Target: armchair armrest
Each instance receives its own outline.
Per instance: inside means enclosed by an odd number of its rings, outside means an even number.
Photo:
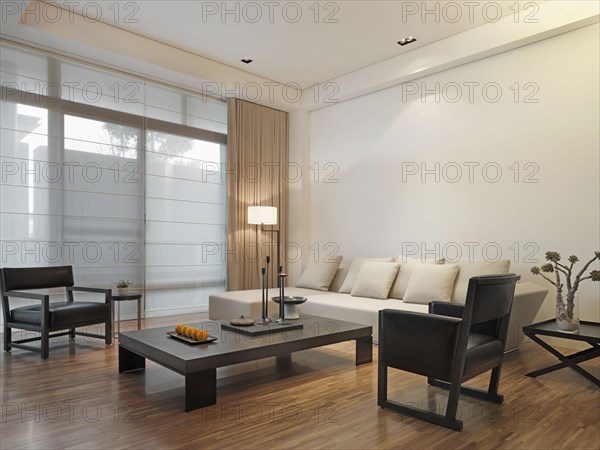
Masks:
[[[451,317],[462,318],[464,310],[464,305],[460,304],[447,302],[443,301],[433,301],[429,303],[429,313],[434,314]]]
[[[101,293],[106,294],[106,293],[110,294],[112,293],[112,289],[100,288],[82,287],[78,286],[71,286],[67,287],[67,290],[74,291],[90,292]]]
[[[449,381],[455,350],[459,337],[462,319],[439,315],[386,309],[379,312],[379,358],[380,364],[442,380]]]
[[[49,313],[50,295],[44,294],[15,291],[2,291],[3,314],[5,323],[9,322],[11,319],[11,313],[8,299],[9,297],[18,298],[23,298],[33,300],[39,300],[42,302],[41,309],[41,325],[44,329],[49,323]]]
[[[111,304],[112,296],[112,289],[100,288],[96,288],[76,286],[68,286],[66,288],[70,298],[72,298],[72,294],[74,291],[85,292],[104,294],[105,298],[105,303]]]
[[[26,292],[8,291],[4,291],[3,290],[2,295],[8,297],[13,297],[31,299],[39,300],[44,301],[45,299],[49,299],[49,295],[45,294],[33,293]]]

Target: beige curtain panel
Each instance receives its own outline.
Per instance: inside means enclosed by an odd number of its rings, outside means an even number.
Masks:
[[[288,114],[284,112],[238,99],[231,98],[227,100],[228,114],[227,183],[228,207],[228,246],[227,269],[227,290],[257,289],[261,286],[260,270],[265,264],[265,256],[271,255],[269,286],[277,286],[276,273],[277,250],[276,243],[276,233],[267,232],[259,233],[259,225],[248,225],[248,206],[270,206],[277,207],[278,218],[276,227],[265,226],[265,231],[274,228],[280,230],[281,248],[281,261],[284,272],[286,269],[284,250],[288,235],[288,189],[287,174],[289,157],[288,138]]]

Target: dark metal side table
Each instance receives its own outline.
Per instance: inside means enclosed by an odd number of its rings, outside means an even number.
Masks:
[[[142,293],[135,291],[131,291],[126,294],[120,294],[113,292],[112,295],[112,329],[115,330],[115,310],[114,305],[117,304],[118,324],[118,330],[116,331],[117,335],[120,331],[120,301],[128,301],[137,300],[137,324],[138,330],[141,329],[141,307]]]
[[[544,368],[527,373],[526,376],[535,377],[567,367],[570,368],[600,387],[600,380],[578,365],[583,362],[600,356],[600,323],[584,321],[580,321],[580,328],[578,333],[567,333],[556,331],[556,324],[554,318],[546,321],[533,324],[523,327],[524,334],[558,358],[561,362]],[[581,341],[585,342],[592,347],[569,355],[564,355],[537,336],[550,336],[570,340]]]

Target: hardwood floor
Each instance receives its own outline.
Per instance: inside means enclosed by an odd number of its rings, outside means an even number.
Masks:
[[[17,350],[0,355],[1,372],[0,391],[1,400],[0,449],[47,448],[406,448],[600,448],[600,389],[570,369],[565,369],[534,379],[524,376],[525,372],[556,362],[550,354],[532,342],[524,343],[519,351],[506,355],[500,387],[506,403],[499,405],[462,397],[459,408],[464,425],[463,433],[455,432],[380,409],[376,403],[377,346],[372,364],[354,366],[354,342],[349,342],[296,353],[289,365],[276,365],[274,358],[218,370],[218,404],[188,413],[183,412],[183,377],[150,361],[145,371],[119,375],[117,345],[106,348],[102,341],[80,337],[76,346],[64,337],[51,342],[50,360],[42,361],[36,353]],[[430,408],[444,409],[447,397],[444,391],[428,386],[423,377],[390,369],[390,398]],[[205,315],[145,319],[145,328],[202,320]],[[596,360],[585,363],[584,367],[596,376],[600,375],[600,364]],[[486,379],[480,376],[470,384],[484,388]]]

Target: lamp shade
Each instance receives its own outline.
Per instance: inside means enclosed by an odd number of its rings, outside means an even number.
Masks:
[[[277,208],[268,206],[248,206],[248,223],[252,224],[277,225]]]

